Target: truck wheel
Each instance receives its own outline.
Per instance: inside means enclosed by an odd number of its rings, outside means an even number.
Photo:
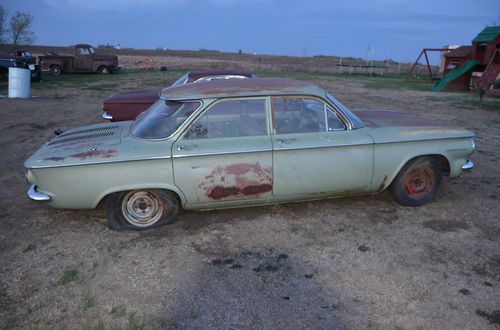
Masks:
[[[107,213],[108,221],[112,228],[116,230],[144,230],[175,222],[179,211],[179,202],[172,192],[164,190],[148,189],[140,189],[138,190],[124,191],[111,194],[107,198]]]
[[[437,161],[431,157],[420,157],[409,162],[403,167],[389,187],[389,191],[392,197],[400,204],[404,206],[419,206],[424,205],[432,201],[439,191],[443,180],[442,171]]]
[[[60,66],[56,65],[52,65],[50,68],[50,71],[52,75],[57,76],[61,74],[61,70],[62,71]]]
[[[99,66],[98,72],[102,74],[107,74],[111,73],[111,70],[106,66],[101,66],[100,68]]]

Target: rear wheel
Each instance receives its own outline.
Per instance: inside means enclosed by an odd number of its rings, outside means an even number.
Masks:
[[[432,201],[439,191],[443,181],[443,177],[441,169],[437,161],[431,157],[423,157],[412,160],[403,167],[389,187],[389,191],[392,197],[400,204],[406,206],[419,206],[424,205]]]
[[[60,75],[62,71],[60,66],[56,65],[52,65],[50,68],[50,71],[52,75],[56,76]]]
[[[124,191],[111,194],[107,199],[107,211],[108,221],[113,229],[120,230],[143,230],[152,228],[171,223],[176,220],[179,210],[179,204],[177,199],[171,192],[163,190],[145,189],[140,190]]]

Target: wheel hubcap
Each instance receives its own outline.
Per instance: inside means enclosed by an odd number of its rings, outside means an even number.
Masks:
[[[161,203],[160,199],[153,191],[133,191],[126,195],[122,203],[122,211],[123,215],[128,222],[134,226],[143,227],[151,226],[160,220],[164,210],[163,203]]]
[[[411,197],[416,199],[420,199],[428,195],[433,189],[435,182],[435,177],[433,171],[429,168],[419,168],[410,172],[407,179],[406,184],[406,188]]]

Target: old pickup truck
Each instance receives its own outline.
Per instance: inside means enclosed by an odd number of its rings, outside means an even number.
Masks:
[[[83,44],[78,44],[73,47],[73,55],[47,55],[39,57],[42,71],[49,71],[54,75],[58,75],[62,73],[81,73],[96,72],[105,74],[114,72],[119,70],[117,55],[97,55],[95,49],[91,45]]]

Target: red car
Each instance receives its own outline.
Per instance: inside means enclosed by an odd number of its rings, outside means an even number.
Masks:
[[[104,100],[102,117],[107,120],[114,121],[119,121],[134,120],[138,115],[146,110],[155,102],[159,99],[159,94],[160,90],[137,90],[139,91],[122,92],[113,95]],[[201,70],[197,71],[189,71],[170,86],[176,86],[203,81],[226,79],[235,79],[256,78],[252,72],[237,70]]]

